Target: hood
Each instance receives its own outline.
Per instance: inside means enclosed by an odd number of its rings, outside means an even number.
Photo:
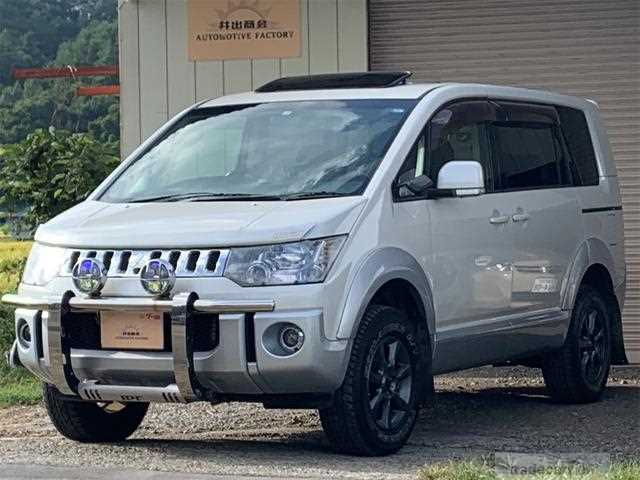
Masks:
[[[291,201],[242,201],[153,203],[139,204],[114,204],[95,201],[86,201],[66,211],[40,227],[34,238],[40,242],[64,247],[129,249],[222,247],[265,244],[315,238],[349,233],[366,202],[365,197],[340,197]]]

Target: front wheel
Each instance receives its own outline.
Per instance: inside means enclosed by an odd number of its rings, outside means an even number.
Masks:
[[[413,429],[418,416],[420,382],[417,374],[420,356],[414,327],[402,311],[390,307],[374,305],[366,310],[354,342],[349,363],[343,384],[336,393],[332,407],[320,410],[320,417],[323,428],[334,450],[341,453],[369,456],[390,454],[400,449],[407,441]]]
[[[611,314],[604,297],[598,290],[588,285],[583,285],[578,292],[567,337],[561,350],[547,355],[543,361],[542,371],[547,388],[554,400],[564,403],[586,403],[598,400],[605,389],[611,362],[611,336],[610,332]]]
[[[43,387],[43,398],[45,407],[52,422],[57,430],[65,437],[80,442],[115,442],[124,440],[136,430],[143,420],[148,408],[148,403],[131,403],[123,404],[116,402],[95,403],[66,398],[54,387],[45,383]]]

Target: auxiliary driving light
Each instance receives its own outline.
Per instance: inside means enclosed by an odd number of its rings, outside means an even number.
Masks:
[[[147,292],[157,296],[165,296],[169,294],[175,284],[176,277],[173,265],[167,261],[160,259],[151,259],[142,268],[140,274],[140,280],[143,287]]]
[[[285,351],[292,353],[299,351],[301,349],[304,342],[304,334],[302,330],[298,327],[294,325],[287,325],[281,330],[279,339],[282,347]]]
[[[103,264],[98,260],[94,258],[83,258],[78,261],[74,267],[72,273],[72,281],[77,290],[88,295],[97,295],[101,291],[105,284],[107,279],[107,271]]]

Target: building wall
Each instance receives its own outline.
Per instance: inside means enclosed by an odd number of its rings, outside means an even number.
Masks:
[[[187,15],[186,0],[119,0],[120,81],[121,85],[121,145],[123,158],[166,121],[181,110],[198,101],[231,93],[251,90],[270,80],[283,76],[330,72],[363,71],[367,69],[367,0],[301,0],[302,55],[298,58],[247,60],[207,61],[190,62],[187,58]]]

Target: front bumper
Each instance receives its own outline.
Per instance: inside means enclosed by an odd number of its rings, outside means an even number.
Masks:
[[[323,309],[277,310],[273,301],[224,301],[201,299],[194,293],[177,295],[170,299],[136,298],[79,298],[69,291],[61,297],[44,299],[15,295],[4,295],[3,302],[16,306],[16,322],[23,320],[29,324],[32,338],[28,345],[18,342],[18,355],[21,363],[41,379],[56,386],[65,395],[78,395],[86,400],[121,401],[186,402],[200,400],[215,401],[226,396],[250,396],[258,399],[263,395],[308,394],[327,394],[337,390],[342,380],[346,363],[347,341],[329,341],[323,337]],[[71,316],[79,313],[108,311],[157,311],[170,318],[171,350],[161,352],[124,351],[78,348],[69,345],[67,330]],[[272,326],[292,322],[304,331],[305,341],[302,349],[288,357],[271,354],[265,343]],[[194,351],[194,336],[198,331],[194,322],[207,321],[208,317],[199,314],[214,315],[218,325],[218,344],[209,351]]]

